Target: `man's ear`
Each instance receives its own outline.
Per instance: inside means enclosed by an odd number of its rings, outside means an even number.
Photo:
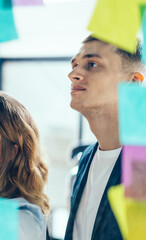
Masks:
[[[138,72],[134,72],[132,78],[132,82],[138,83],[142,83],[144,80],[144,75],[142,73]]]
[[[19,149],[18,145],[16,144],[14,144],[12,149],[11,154],[12,159],[14,159],[18,153]]]

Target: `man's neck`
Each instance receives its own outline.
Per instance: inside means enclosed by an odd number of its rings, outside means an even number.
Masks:
[[[109,150],[113,150],[118,148],[122,146],[121,145],[119,141],[119,136],[118,123],[118,119],[114,117],[108,116],[101,117],[94,115],[95,116],[91,115],[87,117],[88,123],[89,121],[90,128],[93,133],[97,139],[100,149],[104,151]]]

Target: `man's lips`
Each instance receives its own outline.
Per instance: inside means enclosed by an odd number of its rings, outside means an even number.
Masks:
[[[81,86],[75,86],[71,87],[71,93],[76,92],[83,91],[87,90],[83,87]]]

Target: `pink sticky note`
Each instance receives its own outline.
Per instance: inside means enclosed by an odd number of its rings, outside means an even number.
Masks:
[[[133,162],[145,162],[146,164],[146,146],[125,146],[123,147],[122,156],[122,180],[125,186],[126,186],[130,185],[131,181],[131,166]]]
[[[20,6],[35,5],[43,5],[43,0],[12,0],[14,6]]]
[[[146,199],[146,146],[126,146],[123,148],[123,152],[122,157],[123,157],[122,162],[122,180],[125,186],[125,196],[134,198],[139,199]]]

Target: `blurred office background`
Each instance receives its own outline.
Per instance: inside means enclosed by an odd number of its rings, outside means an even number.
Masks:
[[[70,81],[67,76],[71,69],[70,61],[73,55],[77,53],[81,45],[82,40],[90,33],[85,30],[96,2],[95,0],[45,0],[43,6],[35,6],[13,7],[15,22],[19,37],[18,39],[0,44],[0,88],[16,98],[26,106],[32,114],[40,131],[42,146],[46,154],[49,167],[49,175],[48,186],[46,192],[49,194],[51,210],[60,209],[60,215],[62,210],[69,207],[68,199],[70,192],[70,174],[77,163],[73,159],[77,152],[71,151],[80,145],[87,145],[96,140],[90,131],[86,120],[81,118],[80,114],[70,108]]]

